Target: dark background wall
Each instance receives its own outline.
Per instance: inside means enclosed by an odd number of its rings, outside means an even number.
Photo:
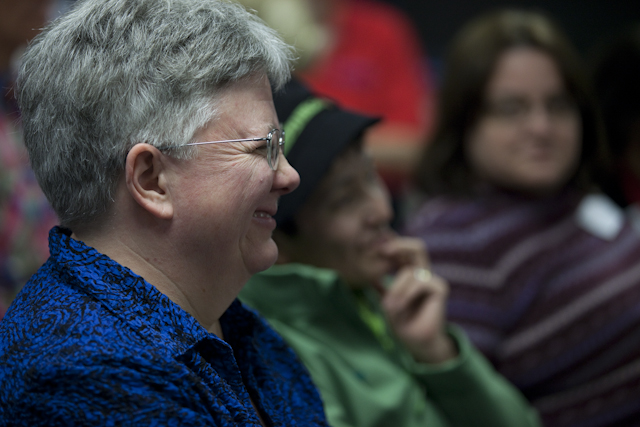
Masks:
[[[589,60],[597,44],[614,35],[620,30],[635,23],[640,25],[640,0],[527,0],[516,1],[488,0],[383,0],[397,6],[407,12],[414,21],[421,37],[423,45],[437,72],[448,44],[454,34],[465,22],[481,13],[503,7],[516,7],[536,10],[544,12],[559,24],[581,53],[585,60]]]

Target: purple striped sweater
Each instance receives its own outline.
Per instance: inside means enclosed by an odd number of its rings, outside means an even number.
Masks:
[[[463,200],[440,197],[428,200],[408,223],[406,234],[423,238],[428,247],[434,271],[448,280],[451,288],[447,317],[467,330],[471,339],[494,364],[498,370],[520,388],[539,410],[546,426],[605,426],[640,425],[640,233],[622,218],[608,238],[603,238],[576,218],[583,199],[579,194],[567,192],[552,199],[533,200],[502,193],[494,193],[480,199]],[[606,225],[611,212],[600,212],[596,208],[590,220]]]

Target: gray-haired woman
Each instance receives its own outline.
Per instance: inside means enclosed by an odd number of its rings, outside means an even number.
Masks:
[[[271,87],[280,87],[289,78],[291,51],[270,29],[236,4],[215,0],[91,0],[79,2],[72,11],[46,29],[26,52],[17,87],[23,114],[26,143],[37,179],[62,222],[50,235],[51,257],[13,303],[0,327],[0,424],[7,422],[30,425],[112,424],[261,425],[325,425],[320,400],[306,373],[280,338],[263,322],[234,300],[249,276],[270,266],[277,258],[277,248],[271,237],[278,198],[296,188],[300,179],[281,153],[284,138],[271,99]]]

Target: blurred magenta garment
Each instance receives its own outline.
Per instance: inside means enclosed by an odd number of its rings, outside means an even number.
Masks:
[[[622,217],[617,231],[609,237],[598,236],[597,227],[592,229],[579,221],[577,213],[584,204],[583,195],[567,191],[553,198],[533,200],[510,194],[496,192],[474,199],[457,199],[442,197],[431,198],[408,223],[406,234],[422,237],[428,246],[433,270],[449,281],[451,288],[448,310],[449,320],[462,326],[472,340],[507,378],[520,388],[539,410],[546,426],[589,426],[640,425],[640,234]],[[595,218],[601,226],[607,218],[603,215]]]
[[[15,295],[29,278],[48,257],[49,253],[47,240],[49,229],[57,223],[57,218],[41,190],[29,165],[28,157],[22,141],[21,133],[18,124],[16,111],[7,111],[12,105],[5,101],[0,107],[0,320],[4,315],[6,309]]]

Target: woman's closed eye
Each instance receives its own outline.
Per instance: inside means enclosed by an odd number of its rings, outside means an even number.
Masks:
[[[337,197],[327,202],[326,208],[330,211],[337,211],[345,209],[358,204],[358,203],[362,198],[362,194],[355,192],[348,192]]]
[[[501,118],[512,118],[520,116],[527,113],[530,107],[526,101],[514,98],[509,98],[489,103],[486,108],[487,112],[491,115]]]
[[[258,143],[258,144],[254,149],[254,151],[266,157],[267,157],[268,153],[268,145],[266,141],[262,141]]]

